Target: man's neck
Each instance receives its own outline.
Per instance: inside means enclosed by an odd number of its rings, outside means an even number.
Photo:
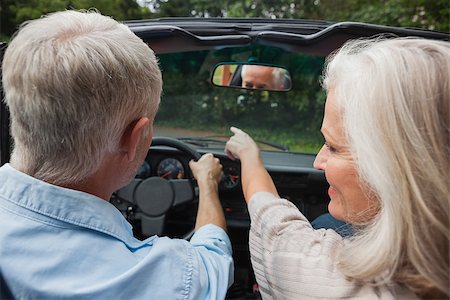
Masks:
[[[99,169],[94,173],[83,181],[79,183],[72,184],[68,184],[63,186],[64,187],[88,193],[96,196],[107,201],[109,201],[113,192],[118,189],[119,185],[117,176],[119,172],[118,173],[118,168],[114,163],[113,158],[105,158],[102,163]]]
[[[80,191],[96,196],[104,200],[109,201],[111,197],[113,191],[112,191],[104,186],[104,184],[97,182],[97,180],[90,178],[86,181],[86,182],[74,184],[60,185],[62,187]]]

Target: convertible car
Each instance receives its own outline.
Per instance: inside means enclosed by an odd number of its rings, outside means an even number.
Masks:
[[[449,41],[449,34],[410,28],[398,28],[351,22],[335,23],[322,21],[298,20],[168,18],[153,20],[129,21],[125,23],[134,33],[145,41],[157,54],[163,75],[164,87],[160,108],[155,121],[154,140],[146,158],[132,183],[113,194],[111,201],[133,226],[136,238],[143,239],[155,234],[188,239],[192,233],[196,216],[198,189],[187,162],[209,152],[220,159],[224,172],[220,187],[220,198],[227,220],[228,232],[232,242],[235,267],[235,282],[228,291],[227,299],[259,299],[258,286],[254,278],[249,256],[248,237],[250,222],[241,187],[239,161],[230,159],[224,152],[225,143],[230,135],[229,126],[239,127],[254,137],[262,150],[262,158],[281,196],[293,202],[310,221],[327,212],[328,196],[324,172],[313,169],[313,161],[323,141],[319,132],[326,95],[319,85],[325,58],[349,39],[379,36],[386,38],[398,36],[412,36]],[[9,161],[11,142],[7,109],[2,102],[0,120],[0,147],[1,165]]]

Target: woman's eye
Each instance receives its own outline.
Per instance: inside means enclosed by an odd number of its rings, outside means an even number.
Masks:
[[[337,151],[337,149],[332,146],[331,146],[327,143],[325,143],[325,144],[329,151],[333,153]]]

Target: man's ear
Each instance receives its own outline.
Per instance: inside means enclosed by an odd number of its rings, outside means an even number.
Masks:
[[[146,134],[150,129],[150,120],[146,117],[142,117],[129,124],[122,137],[121,148],[125,159],[131,162],[135,159],[137,150],[139,146],[142,142],[142,140],[147,138]]]

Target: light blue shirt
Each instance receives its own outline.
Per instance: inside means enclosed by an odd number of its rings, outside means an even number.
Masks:
[[[14,296],[20,299],[74,298],[79,299],[223,299],[233,280],[233,260],[230,240],[222,229],[214,225],[206,225],[199,229],[189,241],[154,236],[142,241],[133,238],[131,226],[122,215],[112,204],[93,195],[48,184],[18,171],[7,163],[0,168],[0,264],[1,272]]]

